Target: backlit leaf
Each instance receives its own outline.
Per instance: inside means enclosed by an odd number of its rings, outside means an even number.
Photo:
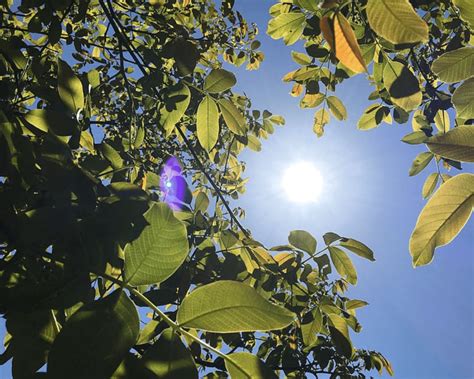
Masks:
[[[140,362],[145,369],[141,377],[147,379],[158,378],[169,379],[173,379],[190,378],[188,379],[198,378],[198,372],[190,351],[186,348],[179,337],[170,329],[166,329],[159,338],[151,347],[147,349]]]
[[[317,341],[317,334],[320,332],[323,325],[323,320],[321,312],[319,308],[315,308],[312,312],[312,320],[310,323],[301,325],[301,330],[304,344],[308,347],[314,345]]]
[[[450,120],[449,113],[445,110],[441,110],[440,108],[436,114],[434,120],[436,128],[441,132],[444,133],[448,132],[450,128]]]
[[[84,108],[84,98],[82,82],[80,80],[66,62],[58,59],[58,89],[59,95],[61,99],[71,112],[76,113],[80,109]]]
[[[324,107],[323,107],[315,113],[314,120],[313,128],[313,132],[319,137],[321,137],[324,133],[324,127],[330,120],[330,115],[328,110]]]
[[[233,363],[228,360],[225,360],[225,364],[228,371],[232,379],[246,379],[250,378],[269,379],[277,379],[277,375],[269,368],[256,356],[247,352],[230,353],[229,357],[242,369],[238,369]],[[245,371],[245,374],[241,371]]]
[[[342,13],[337,13],[333,20],[334,24],[334,45],[330,47],[335,53],[336,57],[348,68],[353,72],[360,73],[367,71],[367,69],[358,43],[353,30],[349,22]]]
[[[424,42],[428,41],[428,26],[424,20],[417,14],[408,0],[368,0],[366,11],[370,27],[373,29],[376,34],[395,44],[404,44]]]
[[[439,177],[439,173],[432,173],[426,179],[422,189],[422,194],[423,198],[426,198],[430,196],[434,191],[438,182]]]
[[[267,33],[271,38],[276,39],[282,38],[288,35],[292,35],[294,42],[300,37],[303,31],[302,24],[304,28],[305,20],[305,15],[300,12],[292,12],[288,13],[283,13],[271,19],[268,24]]]
[[[384,78],[383,78],[385,87],[390,95],[392,102],[404,110],[409,111],[417,109],[420,105],[422,100],[422,94],[419,83],[417,78],[407,66],[397,61],[389,61],[385,66],[383,74]]]
[[[361,257],[367,259],[371,261],[375,261],[374,254],[372,250],[364,244],[356,240],[349,238],[345,238],[341,240],[340,245]]]
[[[234,134],[241,135],[245,135],[247,129],[247,125],[245,119],[239,109],[230,101],[225,99],[218,100],[219,107],[225,122],[227,126]]]
[[[440,187],[430,199],[420,214],[413,232],[411,236],[409,246],[414,267],[428,264],[432,261],[435,248],[446,244],[453,240],[467,222],[471,214],[474,203],[474,174],[461,174],[452,178],[440,186]]]
[[[295,315],[286,309],[268,302],[253,288],[243,283],[225,280],[211,283],[197,288],[184,298],[178,310],[177,319],[180,326],[219,333],[229,333],[249,331],[266,331],[284,328],[293,322]]]
[[[136,342],[139,332],[139,318],[135,306],[122,290],[117,290],[109,296],[83,306],[68,319],[55,340],[48,357],[48,377],[61,379],[66,378],[105,378],[110,377],[130,349]]]
[[[183,223],[176,218],[170,208],[164,203],[154,203],[144,216],[147,223],[137,238],[126,246],[125,251],[125,261],[124,268],[125,280],[132,285],[141,285],[158,283],[166,279],[174,273],[181,265],[185,259],[188,253],[188,244],[186,228]]]
[[[357,273],[354,266],[353,266],[352,262],[345,252],[339,248],[334,246],[329,246],[328,248],[330,253],[331,259],[338,273],[343,277],[350,283],[354,285],[357,283]]]
[[[351,357],[353,353],[353,348],[348,329],[345,319],[336,314],[332,313],[328,314],[329,326],[331,337],[335,345],[336,349],[339,353],[343,355],[347,358]]]
[[[474,118],[474,78],[470,78],[462,83],[454,92],[452,98],[453,103],[457,113],[457,117],[461,118],[466,119]]]
[[[474,75],[474,47],[463,47],[446,53],[442,55],[433,62],[432,67],[433,72],[437,75],[440,80],[449,83],[459,82],[468,78]]]
[[[426,142],[427,146],[433,153],[452,160],[467,162],[474,162],[474,127],[472,126],[463,125],[456,127],[444,134],[439,134],[429,138]]]
[[[461,18],[465,21],[469,23],[471,29],[474,29],[474,8],[471,0],[453,0],[454,5],[459,9]]]
[[[433,154],[430,152],[423,152],[419,154],[418,154],[414,161],[413,160],[412,167],[410,168],[409,175],[412,176],[416,175],[419,173],[430,163],[433,158]]]
[[[76,129],[76,123],[68,114],[51,110],[43,109],[35,109],[30,111],[25,115],[25,119],[27,122],[43,132],[47,132],[50,131],[59,136],[69,136],[73,134]]]
[[[197,114],[197,134],[199,142],[204,149],[208,152],[212,149],[218,140],[219,130],[219,111],[216,102],[209,96],[205,96],[198,107]]]
[[[181,83],[179,83],[168,88],[164,97],[164,102],[160,110],[160,123],[168,134],[170,134],[177,123],[178,123],[185,113],[190,102],[191,95],[188,87]]]
[[[339,120],[345,120],[347,117],[347,111],[344,105],[340,99],[335,96],[330,96],[327,98],[327,102],[330,110],[335,117]]]
[[[231,88],[236,84],[236,79],[234,74],[226,70],[222,69],[216,69],[211,71],[209,75],[206,78],[204,82],[204,90],[213,93],[219,93]]]
[[[314,254],[316,251],[317,240],[309,233],[303,230],[295,230],[291,231],[288,237],[288,241],[295,247],[304,251],[310,254]]]

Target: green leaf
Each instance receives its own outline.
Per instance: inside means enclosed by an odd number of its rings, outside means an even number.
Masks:
[[[454,5],[459,9],[461,18],[470,24],[471,29],[474,29],[474,8],[471,0],[453,0]]]
[[[191,97],[190,91],[188,87],[181,83],[169,87],[165,93],[164,102],[160,110],[160,123],[168,134],[169,135],[180,120],[184,115],[189,105]]]
[[[206,78],[204,82],[204,90],[210,93],[220,93],[232,87],[236,84],[236,79],[234,74],[226,70],[222,69],[216,69],[211,71],[209,75]]]
[[[291,54],[293,61],[301,65],[307,65],[311,64],[312,60],[312,58],[307,55],[306,54],[295,51],[292,51]]]
[[[83,306],[68,319],[55,340],[48,358],[48,377],[61,379],[66,378],[107,378],[111,376],[129,350],[136,342],[139,332],[139,318],[135,306],[122,290],[118,290],[106,297]]]
[[[328,314],[329,328],[332,340],[335,346],[337,352],[342,355],[349,359],[353,353],[353,348],[351,340],[349,335],[349,331],[345,319],[333,313]]]
[[[274,18],[272,18],[268,24],[267,33],[271,38],[276,39],[282,38],[289,35],[292,36],[291,40],[287,42],[290,44],[296,42],[302,34],[305,21],[305,15],[300,12],[290,12],[281,14]]]
[[[43,132],[47,132],[50,131],[59,136],[69,136],[73,134],[76,130],[76,123],[68,114],[60,112],[50,110],[42,109],[35,109],[30,111],[25,115],[25,119],[27,122]]]
[[[76,113],[80,109],[84,108],[84,98],[82,82],[80,80],[66,62],[59,59],[58,62],[58,88],[59,96],[62,101],[68,108],[71,112]]]
[[[289,243],[297,248],[302,250],[310,254],[314,254],[316,251],[317,242],[315,238],[309,233],[303,230],[295,230],[290,232],[288,239]]]
[[[459,126],[451,130],[444,134],[439,134],[429,138],[426,142],[427,146],[433,153],[452,160],[467,162],[474,162],[474,126]]]
[[[230,360],[225,360],[225,364],[228,371],[232,379],[246,379],[250,378],[269,379],[278,379],[277,375],[269,368],[256,356],[247,352],[230,353],[229,357],[242,369],[238,369]],[[246,375],[241,371],[245,371]]]
[[[428,176],[423,186],[422,191],[422,195],[425,199],[431,195],[434,191],[438,182],[439,177],[439,173],[433,173]]]
[[[261,151],[261,143],[259,139],[255,136],[250,134],[247,137],[247,146],[252,150],[257,152]]]
[[[429,31],[428,26],[424,20],[417,14],[408,0],[368,0],[366,11],[370,27],[377,34],[393,44],[406,44],[424,42],[428,42],[428,35]]]
[[[327,98],[327,102],[330,110],[335,117],[339,120],[343,120],[347,119],[347,111],[344,105],[340,99],[335,96],[330,96]]]
[[[430,163],[434,155],[430,152],[423,152],[419,154],[418,154],[414,161],[413,160],[412,167],[410,168],[409,175],[412,176],[416,175],[419,173]]]
[[[409,247],[414,267],[428,264],[432,261],[435,248],[450,243],[462,229],[470,217],[474,203],[474,174],[461,174],[452,178],[440,186],[440,187],[430,199],[420,214],[413,232],[410,239]]]
[[[415,145],[416,144],[420,144],[425,142],[429,139],[423,131],[416,131],[411,133],[410,133],[405,136],[401,139],[401,141],[406,143]]]
[[[357,124],[357,128],[360,130],[368,130],[372,129],[376,127],[380,124],[381,120],[378,120],[377,116],[377,112],[382,108],[380,105],[376,104],[371,104],[364,112],[364,113],[359,120]]]
[[[198,378],[198,372],[190,351],[186,348],[179,337],[170,329],[166,329],[161,335],[159,339],[151,347],[147,349],[140,362],[146,370],[140,378],[182,379],[187,378],[191,379]]]
[[[198,211],[205,212],[207,209],[209,205],[209,199],[205,192],[200,191],[197,195],[196,197],[195,204],[195,209],[196,213]]]
[[[138,238],[127,245],[125,249],[125,259],[124,270],[125,280],[133,286],[159,283],[171,276],[181,265],[184,261],[188,253],[188,244],[186,228],[183,223],[176,218],[170,208],[164,203],[154,203],[144,216],[148,224],[141,232]]]
[[[441,110],[440,108],[436,114],[434,120],[436,128],[441,132],[444,133],[448,132],[450,128],[450,122],[449,113],[445,110]]]
[[[409,111],[417,109],[420,105],[422,101],[422,91],[421,93],[419,82],[417,78],[407,66],[397,61],[389,61],[385,66],[383,74],[384,85],[390,95],[392,102],[404,110]]]
[[[319,137],[321,137],[324,133],[324,126],[329,123],[330,119],[330,115],[328,110],[324,107],[315,112],[313,127],[313,132]]]
[[[356,240],[350,238],[346,238],[342,240],[341,239],[340,245],[361,257],[367,259],[371,261],[375,261],[374,254],[372,250],[364,244]]]
[[[113,147],[108,144],[104,142],[100,145],[100,147],[102,152],[104,156],[111,164],[112,168],[116,169],[120,169],[123,165],[123,160],[120,155]]]
[[[309,323],[301,325],[301,330],[304,344],[308,347],[314,346],[317,341],[317,334],[321,331],[323,324],[323,320],[321,312],[318,307],[312,310],[312,321]]]
[[[474,47],[463,47],[446,53],[435,60],[432,65],[432,70],[438,77],[442,81],[448,83],[455,83],[466,79],[474,75]]]
[[[247,130],[247,125],[244,117],[237,107],[230,101],[225,99],[218,100],[219,107],[225,122],[227,126],[234,134],[241,135],[245,135]]]
[[[291,324],[296,317],[293,313],[282,307],[273,304],[264,299],[255,289],[243,283],[225,280],[216,282],[199,287],[186,296],[178,309],[177,318],[178,324],[183,327],[194,328],[217,333],[230,333],[250,331],[264,331],[281,329]]]
[[[216,102],[209,96],[205,96],[198,107],[197,114],[197,137],[202,147],[208,152],[214,147],[218,139],[219,133],[219,111]]]
[[[350,300],[346,302],[346,310],[350,310],[359,308],[367,306],[368,304],[367,302],[362,300],[358,300],[354,299],[355,300]]]
[[[357,285],[357,273],[354,266],[353,266],[352,262],[345,252],[339,248],[334,246],[329,246],[328,248],[330,253],[331,259],[338,273],[347,280],[350,284]]]
[[[326,245],[329,245],[334,242],[340,239],[341,237],[337,234],[332,232],[328,232],[323,235],[323,239]]]
[[[453,103],[457,113],[457,117],[465,119],[469,119],[474,118],[474,78],[470,78],[462,83],[454,92],[452,98]]]

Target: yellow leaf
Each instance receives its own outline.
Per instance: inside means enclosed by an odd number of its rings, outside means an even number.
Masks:
[[[465,225],[471,215],[474,204],[474,174],[461,174],[454,177],[442,185],[428,202],[420,214],[413,232],[410,239],[409,246],[411,256],[414,267],[428,264],[432,261],[435,248],[447,244],[452,241]]]
[[[358,73],[366,72],[367,70],[363,56],[353,30],[348,20],[339,12],[334,19],[334,39],[335,45],[333,49],[337,58],[348,68],[352,71]]]

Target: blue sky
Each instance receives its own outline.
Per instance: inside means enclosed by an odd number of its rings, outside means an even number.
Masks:
[[[290,58],[290,51],[302,47],[286,46],[265,36],[270,0],[238,0],[236,5],[248,20],[259,24],[261,45],[266,57],[259,71],[237,70],[238,88],[252,99],[254,108],[267,109],[286,117],[286,125],[278,129],[264,144],[261,152],[244,151],[242,158],[247,164],[246,177],[250,178],[246,193],[238,203],[246,209],[245,226],[251,229],[255,237],[269,246],[284,243],[290,230],[306,229],[321,241],[322,234],[331,231],[363,241],[375,251],[377,262],[371,263],[354,257],[359,276],[359,284],[348,292],[351,297],[366,300],[371,304],[357,313],[364,330],[359,334],[352,334],[356,347],[379,350],[389,358],[394,366],[396,379],[457,379],[474,377],[474,292],[472,282],[474,271],[474,224],[472,220],[451,244],[437,250],[434,262],[428,266],[413,270],[408,250],[408,240],[419,213],[425,203],[421,196],[421,188],[426,177],[435,170],[434,163],[413,179],[407,176],[412,160],[424,147],[403,144],[400,139],[412,130],[410,125],[384,125],[370,132],[357,131],[355,124],[368,104],[367,97],[371,90],[363,74],[351,79],[336,92],[349,109],[349,119],[344,122],[330,122],[323,137],[318,139],[312,131],[313,111],[299,109],[297,100],[289,96],[291,85],[281,82],[282,76],[298,66]],[[300,160],[312,161],[324,175],[325,183],[321,199],[312,205],[295,205],[282,194],[281,177],[286,166]],[[0,365],[0,378],[10,378],[10,367]]]
[[[472,219],[451,244],[438,249],[432,265],[413,269],[408,249],[408,241],[418,215],[425,203],[421,195],[421,188],[427,176],[436,170],[434,161],[419,176],[409,177],[408,171],[415,156],[426,148],[402,143],[400,139],[411,131],[411,123],[384,125],[372,131],[363,132],[356,129],[357,120],[369,103],[367,97],[372,90],[363,74],[353,78],[336,91],[347,107],[350,118],[343,122],[330,122],[323,137],[318,139],[312,131],[313,111],[299,109],[297,100],[288,95],[292,85],[280,81],[284,74],[298,67],[291,59],[290,50],[304,51],[300,46],[285,46],[281,40],[275,41],[265,35],[269,7],[274,1],[239,0],[236,5],[248,20],[256,22],[260,29],[259,39],[266,58],[258,71],[237,70],[238,90],[243,91],[251,98],[255,108],[265,108],[286,118],[286,125],[279,129],[263,144],[261,153],[246,151],[241,157],[247,164],[246,175],[250,180],[239,204],[246,209],[245,225],[252,230],[254,237],[270,246],[285,243],[289,231],[301,228],[312,233],[322,242],[322,234],[331,231],[361,240],[374,250],[377,260],[374,264],[354,257],[359,276],[359,284],[348,292],[351,297],[367,300],[371,304],[357,313],[363,328],[362,333],[352,335],[356,346],[382,351],[391,361],[397,378],[409,379],[414,378],[451,379],[474,378],[474,293],[472,282],[474,271],[474,224]],[[299,160],[307,160],[316,164],[326,181],[320,201],[309,205],[291,203],[282,192],[281,178],[286,167]],[[473,171],[466,164],[463,171]]]

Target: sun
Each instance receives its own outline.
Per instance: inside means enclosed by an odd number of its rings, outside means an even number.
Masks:
[[[304,203],[309,203],[316,202],[320,197],[323,187],[323,178],[319,170],[310,162],[304,161],[300,161],[289,166],[283,173],[282,182],[283,189],[288,199],[293,202]]]

